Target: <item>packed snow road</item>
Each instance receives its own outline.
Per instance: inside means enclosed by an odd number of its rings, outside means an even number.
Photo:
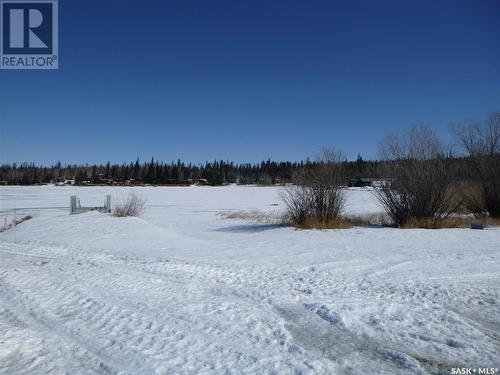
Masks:
[[[448,374],[453,367],[500,367],[500,229],[477,231],[466,229],[424,230],[403,230],[384,228],[357,228],[329,231],[302,231],[240,219],[224,220],[219,213],[261,211],[271,215],[281,209],[278,188],[243,187],[199,188],[135,188],[149,201],[143,218],[117,218],[93,212],[69,217],[69,196],[76,193],[83,203],[99,204],[109,192],[115,201],[127,195],[127,188],[60,188],[48,187],[0,187],[0,215],[32,214],[34,218],[0,234],[0,374],[195,374],[244,373],[379,374]],[[381,211],[368,189],[349,190],[347,211],[359,214]]]

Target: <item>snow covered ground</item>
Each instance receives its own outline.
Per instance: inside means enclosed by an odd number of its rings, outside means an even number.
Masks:
[[[225,219],[219,213],[261,211],[272,215],[282,210],[278,188],[252,187],[146,187],[133,189],[148,199],[146,211],[142,218],[117,218],[93,212],[69,217],[69,195],[78,194],[83,205],[101,205],[106,194],[112,194],[114,202],[125,197],[131,188],[45,186],[41,187],[0,187],[0,225],[6,216],[32,214],[34,218],[0,234],[0,374],[170,374],[174,373],[191,374],[287,374],[300,373],[323,374],[449,374],[452,367],[500,367],[500,229],[492,228],[482,231],[466,229],[406,230],[383,228],[354,228],[345,230],[305,231],[241,219]],[[357,214],[372,214],[382,211],[368,189],[350,189],[346,211]]]

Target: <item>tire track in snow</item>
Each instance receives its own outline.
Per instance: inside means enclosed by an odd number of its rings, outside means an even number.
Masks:
[[[255,324],[279,341],[280,333],[274,322],[268,322],[267,312],[271,311],[266,305],[256,304],[252,293],[236,292],[235,285],[228,285],[220,280],[225,271],[217,270],[208,271],[207,266],[178,263],[161,263],[161,272],[144,268],[145,263],[124,261],[113,257],[101,255],[97,257],[105,262],[97,262],[92,253],[75,252],[70,256],[54,259],[42,267],[25,266],[12,274],[12,270],[5,275],[13,284],[8,286],[17,301],[23,303],[16,306],[16,311],[26,310],[36,312],[33,323],[55,332],[85,350],[94,349],[91,353],[100,355],[100,362],[111,371],[125,372],[130,368],[143,372],[153,372],[143,367],[147,362],[157,363],[162,360],[161,352],[171,348],[174,341],[179,357],[200,339],[207,344],[199,353],[200,358],[210,358],[210,352],[221,351],[230,353],[241,362],[246,362],[249,369],[259,363],[259,352],[252,350],[255,345],[269,348],[270,343],[264,337],[254,340],[250,334]],[[179,317],[179,305],[174,304],[177,315],[166,306],[162,308],[143,303],[134,303],[113,294],[116,290],[116,278],[122,277],[125,271],[126,282],[121,285],[122,290],[133,286],[138,294],[151,288],[151,276],[160,277],[171,286],[174,282],[186,289],[182,296],[191,298],[189,289],[194,285],[201,285],[203,295],[212,295],[202,313],[212,305],[217,305],[229,294],[233,304],[239,308],[235,313],[249,316],[240,322],[248,326],[235,336],[232,322],[226,322],[220,327],[218,321],[206,321],[203,325],[194,326],[193,322]],[[18,245],[16,250],[20,252],[20,257],[29,259],[33,252],[27,251],[30,244]],[[305,358],[295,358],[303,364],[294,363],[296,368],[308,368]],[[44,270],[43,274],[31,272],[28,268]],[[154,269],[159,266],[153,262],[145,262]],[[85,337],[92,337],[91,341],[81,342]],[[175,275],[169,275],[169,271],[176,270]],[[169,291],[164,288],[161,295]],[[128,365],[120,367],[121,362]],[[214,274],[220,275],[214,280]]]
[[[28,327],[40,335],[45,346],[44,351],[51,350],[46,355],[50,358],[45,358],[44,362],[49,364],[52,360],[59,359],[54,353],[59,355],[63,354],[65,358],[64,371],[74,366],[75,358],[80,364],[79,369],[86,369],[83,371],[77,369],[76,373],[83,373],[89,372],[110,374],[127,373],[119,363],[104,355],[97,349],[86,342],[85,338],[63,327],[55,320],[41,313],[37,307],[30,304],[19,291],[14,289],[2,280],[0,280],[0,299],[5,310],[0,316],[9,317],[14,320],[17,326],[22,328]],[[37,370],[33,369],[36,374],[46,373],[40,369]],[[20,362],[19,371],[24,366]]]
[[[15,276],[16,287],[9,286],[4,282],[2,286],[2,295],[12,297],[8,299],[16,312],[28,311],[31,318],[30,324],[35,322],[38,327],[43,326],[45,331],[51,331],[100,358],[102,363],[113,372],[120,372],[134,374],[142,372],[153,373],[153,369],[149,368],[142,352],[129,344],[130,334],[146,328],[150,322],[145,322],[140,315],[130,309],[125,310],[120,306],[97,300],[72,288],[71,284],[63,285],[64,281],[57,283],[47,278],[38,279],[28,274],[21,274],[17,272]],[[156,344],[151,337],[148,342],[143,337],[141,341],[151,346]],[[139,349],[148,350],[144,346]],[[37,290],[36,294],[31,292]]]

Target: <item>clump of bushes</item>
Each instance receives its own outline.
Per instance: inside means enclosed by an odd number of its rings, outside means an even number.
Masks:
[[[115,205],[113,212],[113,216],[118,217],[137,217],[142,215],[144,211],[146,200],[134,192],[128,195],[127,199]]]
[[[464,190],[464,198],[472,213],[484,215],[486,212],[493,218],[500,219],[500,112],[492,112],[484,122],[476,122],[470,121],[460,124],[455,124],[452,128],[456,140],[461,149],[465,152],[469,166],[468,171],[469,184],[473,187],[472,195],[470,190]]]
[[[316,228],[320,229],[333,228],[344,228],[350,226],[349,222],[340,216],[345,202],[345,170],[342,153],[331,149],[322,149],[317,163],[294,176],[294,184],[286,187],[282,191],[282,199],[285,203],[286,209],[283,219],[284,223],[302,228]]]
[[[395,225],[402,227],[412,227],[435,228],[446,226],[450,218],[460,207],[461,201],[451,188],[453,181],[447,163],[445,147],[429,127],[418,126],[409,129],[405,136],[401,138],[395,135],[391,135],[385,138],[381,145],[381,155],[391,163],[394,182],[393,186],[385,186],[376,190],[376,196]]]
[[[471,214],[492,225],[500,222],[500,112],[494,112],[483,122],[477,123],[471,122],[455,125],[453,129],[457,143],[463,151],[468,168],[457,171],[456,157],[452,156],[451,148],[445,146],[433,131],[428,126],[416,126],[411,128],[401,137],[397,135],[388,135],[381,144],[381,154],[388,178],[392,181],[391,185],[383,185],[375,190],[375,195],[385,210],[386,216],[381,221],[382,225],[387,225],[388,217],[391,225],[406,228],[425,228],[464,227],[470,225],[470,218],[458,214]],[[284,222],[301,228],[342,228],[354,225],[372,225],[372,219],[357,217],[348,218],[342,215],[345,198],[346,169],[340,153],[329,150],[324,150],[318,162],[307,166],[295,176],[293,185],[286,187],[281,194],[286,207]]]

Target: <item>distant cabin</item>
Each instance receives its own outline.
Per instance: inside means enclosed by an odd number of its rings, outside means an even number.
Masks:
[[[197,180],[197,184],[200,185],[208,185],[208,180],[204,178],[200,178]]]
[[[76,180],[72,179],[68,179],[64,180],[60,179],[58,179],[54,182],[56,186],[74,185],[76,184]]]
[[[374,187],[378,188],[387,187],[391,187],[393,183],[393,179],[383,178],[384,179],[378,178],[369,178],[355,177],[357,178],[352,178],[349,183],[350,188],[351,187]]]

